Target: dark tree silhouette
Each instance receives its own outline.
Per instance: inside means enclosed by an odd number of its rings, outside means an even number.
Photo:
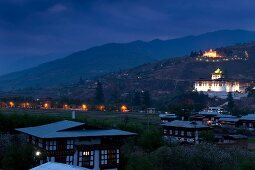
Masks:
[[[233,97],[231,92],[229,92],[228,95],[227,99],[228,103],[227,108],[229,109],[227,110],[231,112],[232,111],[233,111],[234,106],[234,102]]]
[[[149,91],[145,91],[143,94],[143,102],[144,106],[149,107],[151,106],[151,100],[150,96]]]
[[[141,97],[140,92],[136,91],[135,90],[133,102],[134,106],[140,106],[141,104]]]
[[[104,103],[104,96],[102,83],[99,81],[98,80],[95,94],[95,102],[96,104],[100,104]]]

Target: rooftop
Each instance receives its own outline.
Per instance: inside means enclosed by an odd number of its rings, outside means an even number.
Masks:
[[[244,116],[243,116],[239,119],[242,120],[254,120],[255,122],[255,114],[249,114]]]
[[[219,121],[233,122],[238,122],[239,120],[239,118],[232,118],[222,117],[224,118],[220,118]]]
[[[65,164],[53,162],[47,162],[47,163],[40,165],[31,169],[32,170],[84,170],[84,168],[79,167]]]
[[[217,111],[208,111],[204,110],[197,113],[200,115],[218,115],[221,114]]]
[[[65,120],[63,121],[57,122],[49,124],[33,127],[21,128],[15,129],[18,131],[35,136],[41,138],[63,138],[84,137],[94,137],[113,136],[130,136],[135,135],[135,133],[114,129],[102,129],[94,128],[94,129],[88,126],[84,123],[77,122]]]
[[[228,114],[220,114],[214,117],[221,118],[237,118],[237,116],[235,116]]]
[[[162,118],[176,118],[178,117],[174,114],[160,114],[159,117]]]
[[[160,125],[162,126],[175,127],[190,128],[200,129],[209,128],[209,126],[203,124],[198,122],[185,121],[179,120],[175,120],[171,122],[167,122]]]

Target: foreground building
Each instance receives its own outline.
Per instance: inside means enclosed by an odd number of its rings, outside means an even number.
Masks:
[[[135,133],[113,129],[103,129],[88,125],[84,123],[77,122],[64,120],[64,121],[57,122],[40,126],[15,129],[18,131],[24,133],[27,137],[27,142],[33,144],[37,149],[36,155],[40,161],[41,164],[47,162],[56,162],[83,167],[87,169],[92,169],[96,170],[103,169],[118,169],[120,162],[120,147],[123,141],[123,138],[136,135]]]
[[[210,129],[210,127],[201,123],[188,121],[174,120],[175,121],[167,122],[160,125],[163,127],[164,132],[164,136],[168,141],[173,142],[177,141],[178,142],[182,143],[197,144],[201,142],[202,140],[200,135],[202,131],[205,131]]]

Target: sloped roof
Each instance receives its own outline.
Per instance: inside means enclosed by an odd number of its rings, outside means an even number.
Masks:
[[[244,116],[243,116],[239,119],[242,120],[251,120],[255,121],[255,114],[249,114]]]
[[[221,118],[237,118],[237,116],[235,116],[228,114],[220,114],[214,117]]]
[[[135,133],[133,133],[125,131],[113,129],[83,129],[85,128],[69,129],[71,128],[78,127],[82,125],[86,125],[83,123],[65,120],[63,121],[57,122],[40,126],[24,128],[19,128],[15,130],[34,136],[41,138],[68,138],[81,137],[85,137],[114,136],[128,136],[135,135]]]
[[[185,121],[179,120],[174,120],[174,121],[163,123],[160,125],[163,126],[173,127],[186,128],[193,128],[198,129],[209,128],[209,126],[203,124],[198,122]]]
[[[176,118],[178,117],[174,114],[160,114],[159,117],[162,118]]]
[[[223,117],[219,119],[219,121],[223,121],[232,122],[238,122],[239,120],[239,118],[231,118],[227,117]]]
[[[76,166],[69,165],[61,163],[51,162],[47,162],[47,163],[40,165],[31,169],[32,170],[84,170],[84,168],[83,168]]]

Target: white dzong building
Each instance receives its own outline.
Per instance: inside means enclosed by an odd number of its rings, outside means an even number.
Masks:
[[[224,75],[223,71],[219,68],[218,68],[212,73],[211,78],[211,80],[197,80],[194,84],[194,90],[200,92],[208,92],[212,91],[213,92],[237,92],[244,93],[247,87],[249,86],[248,83],[242,83],[238,81],[234,81],[226,80],[224,79]]]

